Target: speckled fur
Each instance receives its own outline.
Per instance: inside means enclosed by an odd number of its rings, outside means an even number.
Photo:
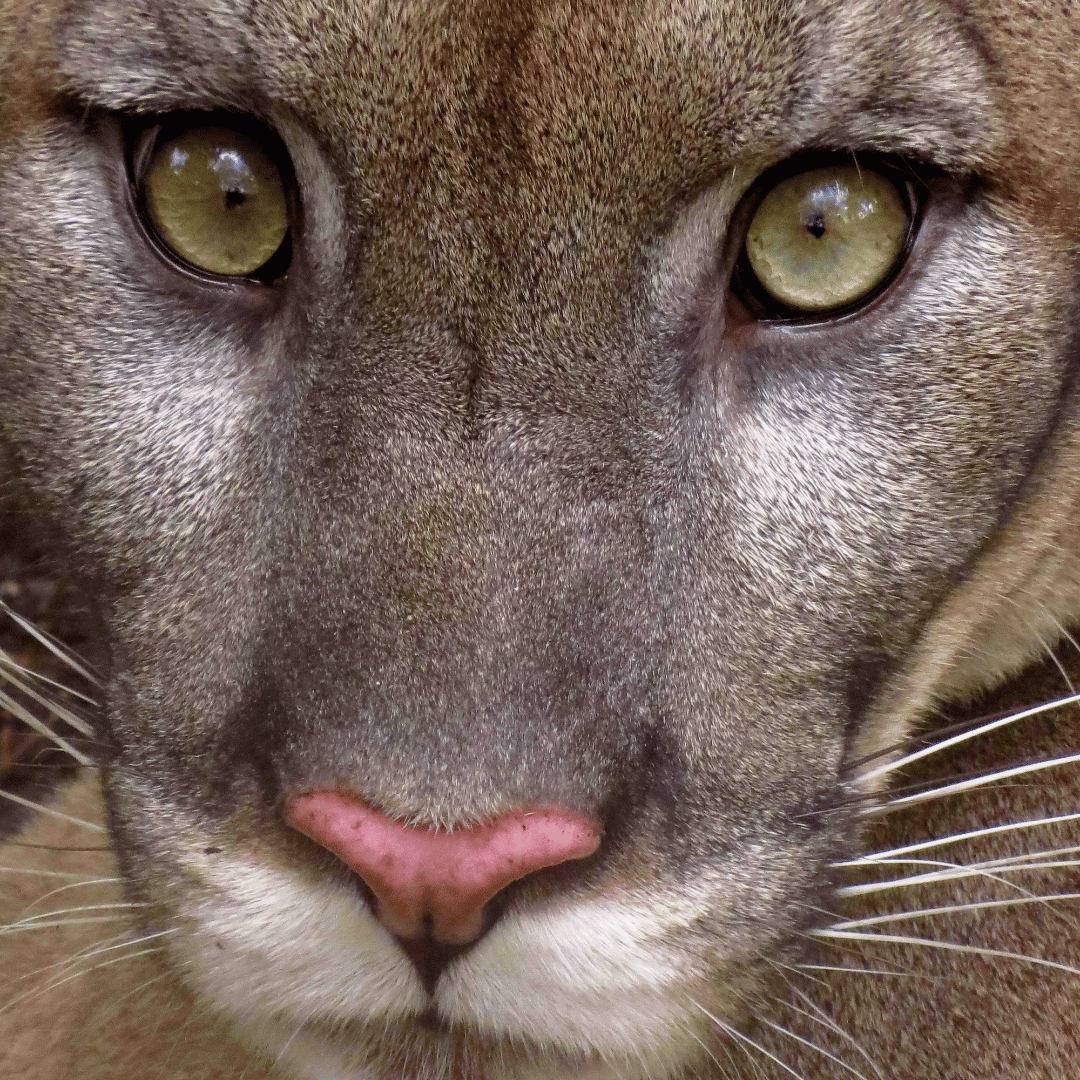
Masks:
[[[121,963],[0,1015],[4,1076],[258,1076],[201,1018],[215,1011],[285,1074],[319,1080],[534,1080],[756,1075],[775,1065],[717,1024],[743,1025],[800,1076],[852,1074],[767,1025],[783,967],[805,957],[807,930],[826,922],[832,861],[885,839],[859,823],[851,763],[904,737],[938,701],[971,695],[1018,670],[1080,615],[1080,420],[1075,395],[1080,138],[1080,24],[1067,3],[766,0],[455,0],[448,2],[0,0],[0,435],[18,477],[99,609],[106,688],[102,762],[111,837],[145,931],[167,931],[146,975]],[[432,1002],[334,862],[279,823],[286,793],[341,784],[407,822],[453,828],[516,806],[554,803],[605,819],[599,855],[512,886],[493,930],[447,971]],[[931,170],[933,196],[905,268],[883,296],[848,319],[801,328],[752,322],[729,296],[739,199],[768,166],[819,149],[898,155]],[[277,129],[290,152],[302,206],[289,275],[276,285],[212,286],[179,273],[146,245],[131,216],[118,116],[179,110],[237,110]],[[943,971],[914,951],[915,977],[808,985],[893,1079],[1060,1076],[1076,1042],[1068,1006],[1058,1007],[1036,1044],[1025,1008],[985,1010],[961,961]],[[896,825],[900,835],[1076,805],[1068,775]],[[992,948],[1079,960],[1070,922],[1025,915],[1003,921]],[[814,1041],[864,1071],[846,1039],[812,1023]],[[1063,722],[1031,743],[1065,754],[1076,726]],[[1029,1008],[1058,1000],[1022,979],[1008,991]],[[43,955],[4,943],[13,968],[43,968]],[[110,1043],[113,1009],[134,1034]],[[416,1023],[431,1008],[449,1028]],[[794,997],[783,1023],[801,1025]]]

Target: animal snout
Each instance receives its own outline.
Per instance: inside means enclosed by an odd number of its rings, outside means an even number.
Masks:
[[[572,811],[553,806],[511,811],[483,824],[450,832],[400,824],[348,793],[320,791],[294,797],[285,804],[284,821],[338,856],[364,881],[376,899],[376,915],[387,929],[405,943],[424,938],[443,946],[467,946],[484,931],[484,906],[510,883],[542,868],[589,856],[600,846],[600,824]]]

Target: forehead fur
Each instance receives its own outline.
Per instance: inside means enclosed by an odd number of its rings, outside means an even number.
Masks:
[[[429,265],[427,282],[395,283],[402,310],[453,293],[453,320],[466,320],[471,305],[491,324],[538,317],[534,282],[556,281],[574,293],[581,318],[625,302],[643,251],[696,195],[736,172],[743,188],[765,167],[805,148],[834,147],[900,152],[964,172],[989,160],[998,135],[985,59],[969,29],[949,8],[932,0],[825,2],[790,0],[678,0],[658,5],[642,0],[462,0],[373,3],[368,0],[221,0],[166,6],[147,0],[80,0],[66,11],[59,63],[78,96],[87,103],[134,111],[225,108],[257,114],[280,128],[296,122],[314,134],[340,180],[353,228],[396,235],[396,267]],[[461,326],[467,340],[486,331]]]
[[[402,137],[433,133],[497,136],[485,146],[492,155],[555,139],[573,159],[578,141],[614,165],[641,144],[654,148],[660,131],[687,154],[728,158],[753,140],[779,139],[793,109],[814,139],[870,140],[953,160],[978,155],[987,102],[985,77],[970,29],[946,6],[929,1],[804,3],[787,0],[680,0],[659,7],[644,0],[484,0],[388,3],[318,0],[219,0],[170,8],[148,2],[73,4],[63,40],[73,83],[89,99],[117,107],[158,109],[210,105],[246,109],[284,101],[330,132],[347,117],[352,133],[378,129],[389,108]]]
[[[77,89],[92,101],[116,107],[154,109],[213,105],[244,109],[285,102],[331,135],[345,122],[360,154],[386,148],[388,113],[401,140],[436,135],[462,143],[481,143],[491,158],[542,150],[548,166],[590,159],[623,174],[644,146],[655,159],[659,133],[678,156],[684,177],[755,144],[786,144],[793,119],[804,140],[877,143],[883,149],[913,150],[957,164],[984,151],[987,83],[972,36],[948,7],[924,0],[890,3],[798,3],[787,0],[685,0],[672,4],[602,0],[482,0],[380,4],[318,0],[219,0],[170,8],[142,1],[75,4],[66,16],[63,63]]]
[[[36,98],[26,86],[67,83],[92,102],[126,108],[295,106],[330,133],[361,110],[371,122],[351,131],[375,130],[380,112],[392,109],[403,141],[460,124],[463,110],[487,101],[487,116],[503,116],[510,129],[484,132],[504,151],[529,132],[533,110],[544,122],[533,134],[563,137],[547,158],[580,165],[586,150],[622,177],[642,141],[656,154],[656,131],[679,151],[679,178],[690,181],[749,139],[776,144],[790,130],[817,142],[850,145],[861,142],[922,153],[946,166],[981,162],[997,145],[996,162],[1030,165],[1013,173],[1032,181],[1030,199],[1072,184],[1078,150],[1074,118],[1080,58],[1080,29],[1065,0],[1015,5],[989,0],[962,5],[921,0],[888,3],[763,0],[690,0],[654,5],[620,0],[550,0],[374,3],[369,0],[213,0],[172,6],[140,0],[0,1],[5,102],[19,102],[23,116]],[[537,67],[547,77],[518,110],[489,107],[515,104],[515,84],[525,87]],[[58,28],[66,73],[66,78],[53,75]],[[995,96],[1001,111],[991,132],[989,105]],[[20,113],[14,110],[4,122],[10,132]],[[990,79],[1009,93],[995,95]]]

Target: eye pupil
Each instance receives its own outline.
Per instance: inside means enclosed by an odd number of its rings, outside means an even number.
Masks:
[[[158,143],[141,182],[142,205],[156,238],[173,254],[196,269],[220,276],[258,275],[282,249],[289,231],[289,203],[279,166],[263,141],[229,127],[218,125],[194,125]]]
[[[778,304],[782,314],[826,314],[848,310],[883,287],[902,257],[910,214],[898,186],[884,174],[843,163],[791,174],[768,189],[753,215],[745,239],[744,256],[755,281],[750,288],[762,290],[766,310]]]

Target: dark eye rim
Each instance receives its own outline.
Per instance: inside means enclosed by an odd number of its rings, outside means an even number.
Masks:
[[[148,246],[174,270],[203,284],[232,286],[247,283],[260,287],[276,286],[284,280],[293,260],[293,238],[300,224],[300,203],[296,179],[290,156],[280,136],[269,126],[247,115],[223,111],[201,112],[185,111],[153,116],[140,115],[122,120],[125,139],[128,186],[136,222]],[[201,127],[219,127],[233,130],[258,143],[270,157],[280,174],[287,201],[288,231],[276,252],[256,270],[246,275],[223,275],[204,270],[185,260],[160,235],[154,225],[146,203],[145,179],[157,148],[186,131]]]
[[[933,180],[943,175],[940,169],[896,155],[846,150],[825,150],[805,153],[790,158],[765,171],[745,194],[734,212],[728,233],[730,248],[738,245],[732,266],[728,288],[731,296],[740,302],[752,322],[765,324],[794,325],[813,325],[828,324],[862,310],[888,290],[901,272],[910,255],[924,218]],[[799,174],[820,168],[855,163],[859,168],[877,173],[893,184],[905,207],[907,219],[901,248],[890,270],[877,285],[851,303],[826,310],[809,312],[785,305],[768,293],[751,267],[746,249],[746,237],[755,213],[767,194],[781,182]]]

